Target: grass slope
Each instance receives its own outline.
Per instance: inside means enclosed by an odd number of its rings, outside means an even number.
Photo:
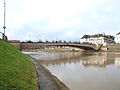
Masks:
[[[19,51],[13,46],[1,40],[0,41],[0,90],[36,90],[37,85],[36,82],[36,74],[34,70],[34,66],[33,66],[31,61],[27,56],[23,54]]]

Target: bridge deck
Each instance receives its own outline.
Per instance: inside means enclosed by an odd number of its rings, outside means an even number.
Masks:
[[[45,47],[49,47],[53,46],[51,47],[60,46],[66,46],[70,47],[79,48],[85,50],[96,50],[96,45],[92,45],[82,44],[78,44],[64,43],[21,43],[21,49],[40,49],[41,47],[41,49]]]

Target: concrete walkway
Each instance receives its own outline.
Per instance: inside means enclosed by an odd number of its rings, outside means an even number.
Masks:
[[[38,77],[38,84],[39,88],[38,86],[39,90],[70,90],[65,86],[63,85],[62,89],[57,83],[51,76],[52,76],[50,72],[44,67],[40,64],[39,65],[38,61],[30,56],[31,59],[35,67]],[[53,77],[54,77],[54,76],[53,75]]]

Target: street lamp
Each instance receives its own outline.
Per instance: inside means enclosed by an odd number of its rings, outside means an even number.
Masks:
[[[6,36],[5,34],[6,24],[6,0],[4,0],[4,27],[3,25],[4,33],[4,41]]]
[[[4,4],[4,26],[3,27],[4,31],[3,36],[3,40],[5,40],[6,36],[5,35],[6,23],[6,0],[2,0]]]

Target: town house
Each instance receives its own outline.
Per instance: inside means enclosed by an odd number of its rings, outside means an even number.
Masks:
[[[105,33],[101,34],[89,35],[84,35],[80,40],[81,43],[86,44],[103,44],[104,45],[114,43],[114,36],[110,35],[105,35]]]
[[[120,32],[116,34],[115,37],[115,42],[119,44],[120,44]]]

